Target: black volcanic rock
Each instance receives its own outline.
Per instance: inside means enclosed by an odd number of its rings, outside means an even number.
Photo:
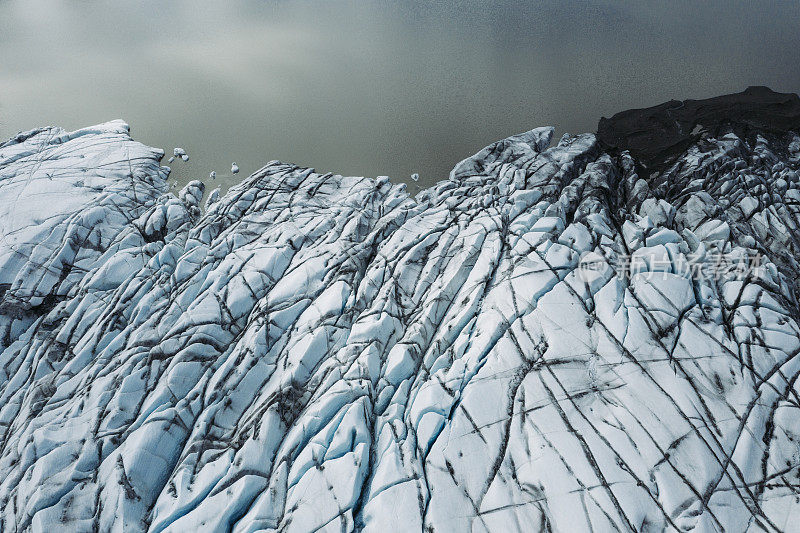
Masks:
[[[792,93],[778,93],[766,87],[755,86],[738,93],[700,100],[670,101],[653,107],[622,111],[609,119],[601,118],[598,125],[597,136],[603,147],[613,150],[628,150],[641,165],[650,170],[657,170],[669,164],[672,160],[705,134],[717,135],[724,131],[731,131],[744,138],[755,132],[764,133],[783,134],[790,130],[800,131],[800,97]]]

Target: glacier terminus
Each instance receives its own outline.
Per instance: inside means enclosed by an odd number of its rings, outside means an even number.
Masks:
[[[778,532],[800,529],[800,262],[800,131],[797,99],[755,87],[723,100],[676,102],[607,119],[597,132],[553,139],[553,128],[539,128],[496,142],[456,165],[448,178],[413,196],[391,180],[347,177],[273,161],[222,194],[194,181],[171,193],[163,151],[135,142],[120,120],[70,132],[55,127],[31,130],[0,144],[0,531],[30,531],[370,531],[595,531]]]

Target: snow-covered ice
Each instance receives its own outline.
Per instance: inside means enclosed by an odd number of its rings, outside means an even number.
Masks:
[[[273,161],[222,195],[213,190],[202,213],[203,183],[193,181],[173,195],[161,151],[131,141],[125,123],[113,122],[69,133],[57,128],[30,131],[0,145],[0,515],[2,531],[583,531],[789,531],[800,516],[800,307],[797,302],[800,190],[794,137],[747,140],[730,135],[700,139],[655,180],[639,176],[629,155],[605,153],[591,134],[564,137],[551,147],[552,128],[541,128],[500,141],[457,164],[449,178],[413,197],[389,180],[337,176]],[[755,258],[760,262],[743,273],[719,267],[718,258]]]
[[[185,149],[184,149],[180,147],[176,147],[173,151],[173,156],[181,159],[185,162],[189,160],[189,157]]]

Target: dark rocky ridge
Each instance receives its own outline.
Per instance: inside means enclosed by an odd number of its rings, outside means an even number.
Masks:
[[[789,131],[800,131],[800,97],[793,93],[779,93],[762,86],[750,86],[744,92],[697,100],[673,100],[648,108],[625,110],[614,115],[609,119],[604,117],[600,119],[597,131],[598,140],[609,151],[629,151],[641,166],[647,169],[646,174],[665,169],[692,144],[707,135],[716,136],[732,131],[745,140],[757,134],[781,136]]]

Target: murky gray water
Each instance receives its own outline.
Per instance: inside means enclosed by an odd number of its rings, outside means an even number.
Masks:
[[[407,181],[411,172],[419,172],[425,185],[444,178],[457,161],[495,140],[540,125],[555,125],[559,131],[594,131],[598,118],[626,108],[649,106],[671,98],[703,98],[762,83],[780,91],[800,91],[799,33],[800,3],[666,2],[564,2],[355,0],[343,1],[241,0],[187,1],[0,0],[0,138],[41,125],[56,124],[72,129],[115,118],[130,122],[134,139],[169,150],[183,145],[192,159],[171,165],[178,179],[205,178],[215,169],[221,181],[231,181],[230,162],[237,161],[242,169],[237,180],[274,158],[349,175],[390,175],[395,181]]]

